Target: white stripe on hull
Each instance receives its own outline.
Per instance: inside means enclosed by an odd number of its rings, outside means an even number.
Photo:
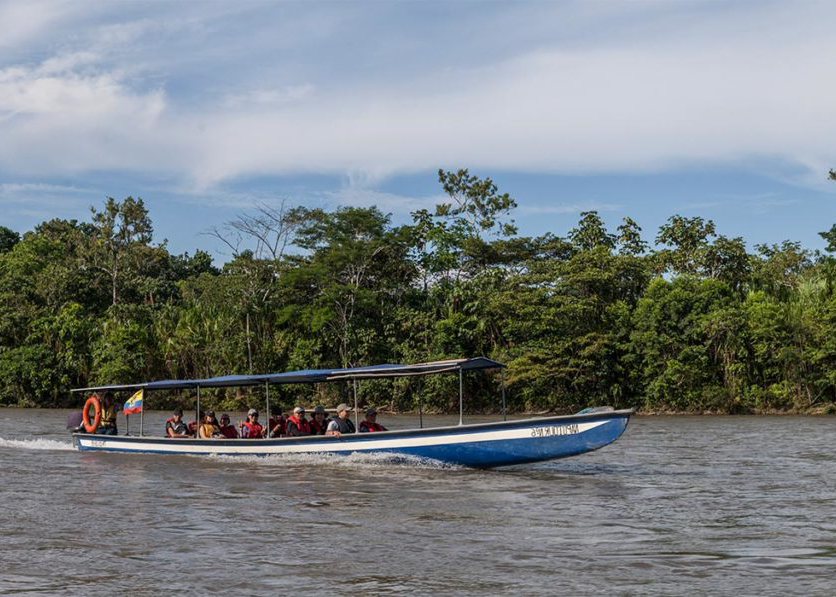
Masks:
[[[274,454],[339,452],[381,450],[440,445],[445,445],[518,439],[532,439],[532,427],[456,434],[433,435],[403,438],[384,438],[373,440],[345,442],[337,439],[315,443],[297,444],[269,444],[261,446],[256,443],[249,443],[239,446],[227,444],[221,445],[212,445],[213,440],[206,440],[199,444],[185,444],[176,439],[154,439],[148,438],[141,442],[121,441],[110,436],[106,439],[78,437],[79,447],[84,448],[142,452],[162,452],[212,454]],[[579,430],[575,433],[567,433],[561,437],[575,436],[609,422],[605,420],[571,424]],[[544,424],[543,427],[556,427],[552,424]]]

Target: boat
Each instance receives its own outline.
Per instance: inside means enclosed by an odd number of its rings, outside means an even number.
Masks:
[[[502,421],[470,424],[463,422],[463,375],[467,372],[489,369],[505,369],[503,364],[484,357],[477,357],[404,365],[391,364],[341,369],[303,370],[272,374],[236,375],[194,380],[168,380],[122,385],[110,385],[73,389],[76,393],[171,390],[194,390],[197,397],[196,413],[200,412],[200,389],[210,388],[265,385],[267,401],[267,420],[270,414],[269,388],[280,384],[350,382],[354,387],[355,419],[357,415],[357,384],[364,380],[453,373],[459,376],[459,425],[424,428],[422,420],[420,428],[369,433],[343,434],[339,437],[326,436],[238,439],[208,439],[153,437],[144,434],[140,423],[140,435],[103,435],[91,433],[73,433],[74,444],[79,451],[228,456],[263,456],[305,454],[349,455],[354,454],[385,454],[434,460],[449,464],[477,468],[489,468],[565,458],[599,449],[617,440],[627,427],[633,409],[616,410],[611,407],[592,408],[573,415],[553,416],[508,420],[506,415],[504,379],[502,385]]]

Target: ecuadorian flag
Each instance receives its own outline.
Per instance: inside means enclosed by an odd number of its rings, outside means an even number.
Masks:
[[[123,414],[127,415],[132,414],[141,413],[143,409],[143,388],[131,396],[125,403],[123,409]]]

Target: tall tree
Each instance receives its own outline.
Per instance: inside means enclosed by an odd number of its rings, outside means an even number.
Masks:
[[[109,196],[101,212],[91,207],[92,217],[95,233],[89,255],[93,266],[107,274],[110,278],[112,305],[118,304],[120,285],[133,264],[132,260],[138,247],[145,247],[151,242],[153,233],[152,224],[142,198],[128,197],[120,202]]]

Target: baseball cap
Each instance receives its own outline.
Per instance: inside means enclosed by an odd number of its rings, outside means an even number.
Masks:
[[[349,410],[349,406],[345,403],[341,403],[337,405],[336,410],[337,413]]]
[[[252,408],[248,410],[248,416],[257,415],[259,414],[257,410],[254,408]]]

